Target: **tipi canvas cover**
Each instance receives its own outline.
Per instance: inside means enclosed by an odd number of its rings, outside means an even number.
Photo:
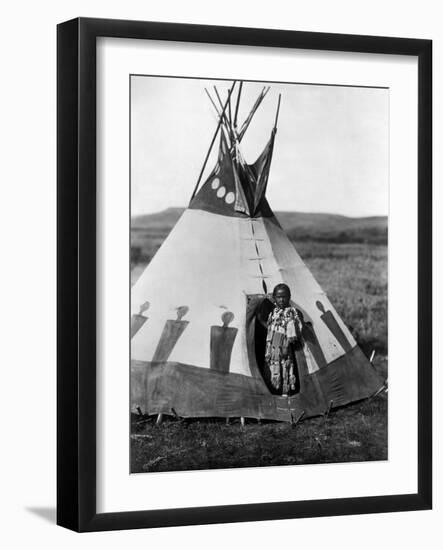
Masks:
[[[377,392],[383,383],[284,232],[269,206],[265,196],[276,130],[275,124],[269,142],[254,164],[249,165],[241,158],[240,143],[252,116],[239,129],[234,117],[228,118],[226,105],[218,109],[220,142],[216,165],[146,269],[132,289],[131,346],[131,405],[147,414],[165,413],[188,417],[241,417],[287,421],[322,414],[329,408],[341,406],[367,397]],[[272,392],[263,369],[266,332],[263,323],[272,307],[272,288],[282,282],[290,286],[292,303],[304,319],[301,342],[295,349],[298,384],[297,391],[287,397]],[[252,111],[252,115],[266,93],[262,93]]]

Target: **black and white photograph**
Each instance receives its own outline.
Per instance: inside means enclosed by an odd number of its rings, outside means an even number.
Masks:
[[[389,163],[389,88],[279,82],[193,78],[132,74],[129,80],[130,108],[130,320],[130,473],[136,473],[377,461],[388,461],[388,253]]]

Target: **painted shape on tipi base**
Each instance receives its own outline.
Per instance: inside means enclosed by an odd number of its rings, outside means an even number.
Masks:
[[[164,327],[156,349],[152,359],[152,361],[167,361],[173,349],[189,323],[188,321],[183,321],[182,319],[187,313],[189,309],[188,306],[181,306],[177,308],[177,320],[167,320]]]
[[[324,395],[319,382],[315,374],[314,375],[309,371],[307,358],[309,354],[311,355],[310,360],[314,359],[306,341],[304,341],[302,345],[297,347],[295,353],[300,379],[299,384],[299,391],[305,394],[316,395],[315,401],[320,403],[324,401]]]
[[[318,368],[322,368],[326,366],[327,362],[313,327],[311,323],[308,322],[303,324],[302,334],[304,341],[310,352]]]
[[[141,305],[139,309],[139,313],[132,315],[131,322],[131,340],[149,318],[143,315],[144,312],[149,309],[150,303],[146,302]]]
[[[320,317],[337,340],[346,353],[350,351],[353,347],[348,340],[342,329],[333,315],[332,311],[326,311],[323,305],[319,300],[315,303],[317,307],[322,314]]]
[[[225,373],[229,372],[232,350],[238,330],[239,329],[227,326],[234,320],[234,314],[229,311],[223,313],[222,318],[223,326],[211,326],[210,331],[210,369]]]

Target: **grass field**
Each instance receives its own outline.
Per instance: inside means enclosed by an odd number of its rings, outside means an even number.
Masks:
[[[167,420],[157,427],[153,418],[139,424],[134,423],[131,439],[131,471],[135,473],[155,471],[171,471],[205,469],[327,463],[351,461],[383,460],[387,458],[387,395],[382,395],[332,412],[328,417],[318,417],[307,420],[296,425],[274,422],[247,422],[243,428],[238,421],[227,426],[223,420],[212,419],[204,420]]]
[[[295,426],[274,422],[247,422],[243,428],[238,421],[226,426],[224,420],[186,420],[168,419],[157,427],[154,418],[133,417],[131,444],[131,472],[138,472],[243,467],[353,461],[387,460],[387,393],[382,393],[375,397],[334,411],[327,416],[305,420]],[[353,221],[352,234],[356,235],[356,242],[327,242],[315,239],[316,233],[315,224],[310,230],[311,240],[294,241],[297,250],[329,297],[336,310],[350,329],[360,346],[368,356],[375,350],[374,366],[383,378],[387,380],[387,244],[363,243],[360,234],[366,234],[366,222],[363,233],[359,233],[358,224]],[[158,223],[162,230],[154,227],[138,241],[133,231],[133,242],[143,242],[143,252],[139,262],[134,262],[132,273],[133,282],[137,279],[167,233],[161,219]]]

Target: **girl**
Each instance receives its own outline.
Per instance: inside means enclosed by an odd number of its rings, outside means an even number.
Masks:
[[[291,294],[288,286],[282,283],[277,285],[274,289],[273,296],[276,307],[271,312],[268,317],[265,359],[266,364],[270,372],[270,380],[273,388],[284,395],[294,392],[296,388],[296,372],[293,345],[300,337],[302,326],[300,318],[295,308],[290,305],[290,300]]]

